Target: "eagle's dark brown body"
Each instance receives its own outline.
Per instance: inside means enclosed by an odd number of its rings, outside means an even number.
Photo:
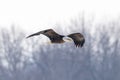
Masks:
[[[30,34],[27,38],[41,34],[45,35],[46,36],[50,39],[51,43],[64,43],[65,41],[64,42],[63,37],[65,37],[64,35],[60,35],[57,33],[52,29],[48,29],[46,30],[40,31],[31,35]],[[85,40],[84,36],[80,33],[72,33],[74,34],[69,34],[67,37],[70,37],[74,42],[77,48],[78,47],[82,47],[85,42]]]

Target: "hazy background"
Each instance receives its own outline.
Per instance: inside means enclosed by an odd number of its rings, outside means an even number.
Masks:
[[[115,0],[100,0],[102,1],[94,0],[64,0],[20,0],[21,1],[13,0],[5,0],[0,2],[0,80],[120,80],[120,50],[119,52],[120,46],[120,22],[119,11],[120,13],[119,5],[119,1]],[[60,34],[64,34],[66,35],[71,33],[78,32],[82,33],[86,39],[84,47],[80,48],[76,48],[73,42],[69,43],[59,44],[46,44],[49,40],[48,38],[42,35],[26,39],[28,35],[41,30],[47,29],[48,28],[52,28]]]
[[[23,29],[25,32],[29,33],[34,32],[39,30],[43,30],[43,29],[56,27],[56,24],[64,24],[62,27],[66,27],[64,25],[67,24],[69,24],[71,19],[77,18],[79,15],[80,17],[83,12],[87,19],[94,17],[95,22],[99,23],[100,22],[109,21],[109,19],[115,19],[119,17],[120,9],[119,10],[120,5],[119,4],[119,0],[0,0],[0,27],[5,27],[9,28],[12,25],[14,25]]]
[[[47,37],[41,35],[41,36],[25,39],[26,35],[23,31],[19,29],[19,30],[14,26],[13,25],[11,29],[4,29],[2,28],[0,32],[0,62],[0,80],[119,80],[120,78],[120,51],[119,53],[120,45],[120,24],[119,20],[114,21],[100,24],[96,25],[96,27],[92,33],[91,27],[93,27],[92,23],[93,21],[92,20],[88,21],[85,20],[84,17],[80,17],[74,20],[71,20],[71,24],[66,27],[70,27],[63,30],[62,26],[58,25],[56,25],[60,27],[54,28],[61,33],[65,33],[65,34],[73,32],[80,32],[84,35],[86,40],[85,45],[81,48],[76,48],[74,44],[71,42],[72,43],[56,44],[49,44],[45,43],[49,40]]]

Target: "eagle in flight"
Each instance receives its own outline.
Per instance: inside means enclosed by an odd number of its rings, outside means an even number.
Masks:
[[[83,35],[80,33],[73,33],[66,36],[65,35],[61,35],[57,33],[52,29],[48,29],[46,30],[40,31],[36,33],[29,35],[27,38],[34,36],[36,36],[42,34],[46,36],[50,39],[51,43],[63,43],[67,41],[68,42],[69,41],[73,41],[76,47],[83,47],[84,43],[85,43],[85,39]]]

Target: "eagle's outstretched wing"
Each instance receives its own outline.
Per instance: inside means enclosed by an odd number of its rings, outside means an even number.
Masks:
[[[31,36],[36,36],[42,34],[48,37],[51,41],[51,42],[56,43],[62,43],[63,42],[62,38],[65,36],[60,35],[57,33],[52,29],[48,29],[46,30],[40,31],[36,33],[32,34],[25,38],[33,37]]]
[[[48,29],[46,30],[40,31],[30,35],[27,37],[25,38],[33,37],[31,36],[36,36],[42,34],[48,37],[58,36],[60,34],[58,34],[52,29]]]
[[[85,42],[85,40],[84,36],[80,33],[72,33],[74,34],[69,34],[68,37],[72,38],[74,42],[74,43],[76,46],[77,47],[82,47]]]

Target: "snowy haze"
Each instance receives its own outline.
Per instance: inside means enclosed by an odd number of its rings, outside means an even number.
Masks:
[[[82,1],[74,0],[42,0],[44,1],[38,0],[0,0],[0,80],[120,80],[120,20],[119,13],[120,9],[119,5],[119,1],[115,1],[99,0],[101,1],[93,0],[86,0]],[[57,32],[64,35],[67,35],[74,32],[79,32],[83,34],[85,38],[85,45],[81,48],[75,48],[74,42],[61,44],[48,44],[47,41],[49,40],[46,36],[42,35],[34,37],[28,38],[25,37],[35,32],[48,28],[53,28]],[[4,29],[3,27],[8,28]],[[93,34],[90,33],[93,31]]]
[[[57,23],[62,24],[68,24],[71,19],[76,18],[82,13],[84,12],[86,17],[88,17],[88,19],[91,15],[94,16],[96,21],[98,22],[104,20],[108,18],[116,18],[119,16],[120,8],[119,10],[120,5],[119,4],[119,0],[118,1],[116,0],[80,0],[0,0],[0,27],[5,27],[9,28],[12,25],[14,25],[18,27],[21,27],[23,30],[31,32],[32,30],[32,32],[44,29],[49,28],[55,27]]]

